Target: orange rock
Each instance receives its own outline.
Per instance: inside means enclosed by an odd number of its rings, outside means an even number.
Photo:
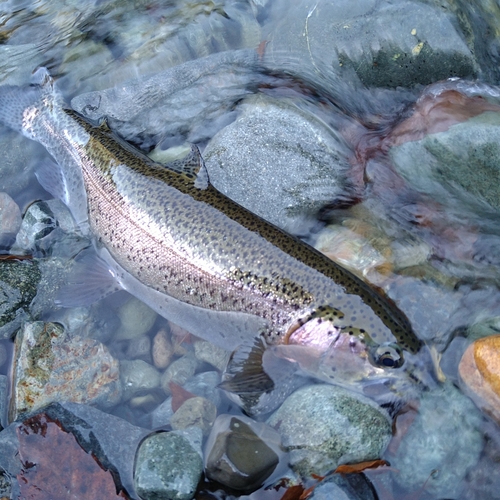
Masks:
[[[463,383],[462,387],[464,391],[476,404],[480,408],[495,419],[500,422],[500,334],[479,339],[474,342],[468,347],[463,355],[459,365],[459,373]]]

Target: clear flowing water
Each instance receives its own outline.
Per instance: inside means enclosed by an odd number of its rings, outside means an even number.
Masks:
[[[165,108],[151,106],[148,95],[134,105],[148,112],[128,126],[121,117],[109,122],[124,127],[118,132],[146,151],[161,150],[193,140],[203,149],[214,135],[237,118],[239,101],[253,93],[285,100],[323,124],[339,139],[339,152],[346,164],[340,175],[341,190],[312,217],[310,213],[300,214],[290,228],[329,255],[355,270],[376,286],[383,288],[408,316],[420,338],[427,343],[449,382],[458,384],[457,365],[468,338],[475,338],[500,332],[500,221],[493,202],[483,195],[476,196],[474,180],[468,193],[445,171],[439,179],[429,176],[409,144],[484,113],[498,113],[500,90],[492,85],[460,81],[383,89],[359,87],[346,76],[332,88],[327,75],[305,66],[303,78],[282,69],[301,66],[301,56],[292,50],[273,53],[275,68],[267,58],[267,42],[278,37],[279,21],[287,12],[287,2],[202,1],[89,1],[4,1],[0,6],[0,79],[2,85],[25,85],[36,67],[47,66],[68,102],[84,93],[107,89],[135,79],[140,90],[145,78],[183,63],[223,51],[254,49],[267,67],[261,73],[229,64],[213,71],[199,81],[177,81],[180,91]],[[24,213],[34,201],[52,199],[38,184],[34,173],[40,163],[50,161],[49,155],[39,146],[2,127],[0,138],[2,157],[0,190],[8,193]],[[482,495],[482,482],[497,471],[500,437],[496,425],[484,415],[477,430],[483,434],[482,451],[466,475],[459,498],[488,498],[493,488]],[[392,475],[398,475],[397,469],[366,471],[380,498],[441,498],[426,489],[427,477],[416,487],[393,486]],[[92,311],[93,324],[99,323],[104,331],[116,331],[119,311],[130,296],[121,292],[97,304]],[[145,416],[166,398],[162,390],[152,390],[147,403],[117,405],[111,412],[141,426]],[[389,461],[398,455],[398,448],[419,407],[410,408],[400,416],[386,457]],[[49,305],[41,316],[54,321],[73,314],[75,330],[88,328],[89,319]],[[128,342],[102,335],[114,356],[123,360],[134,356]],[[191,338],[184,332],[173,336],[178,354],[190,348]],[[151,339],[158,330],[172,328],[160,317],[146,333]],[[211,494],[202,488],[196,498],[233,497],[222,490]],[[284,492],[259,491],[251,498],[280,498]],[[434,431],[432,418],[421,424],[422,440]],[[449,429],[460,429],[460,414],[449,415]],[[240,409],[225,400],[218,411],[240,413]],[[309,41],[309,20],[314,13],[314,5],[302,22]],[[73,258],[71,246],[57,251],[66,259]],[[406,450],[407,456],[426,453],[424,448]],[[122,103],[115,116],[133,112]],[[272,171],[262,178],[263,185],[274,175]],[[11,242],[3,243],[3,253],[9,252]],[[499,183],[493,169],[491,183]],[[10,354],[12,344],[4,342]],[[7,373],[7,362],[0,371]],[[436,422],[444,418],[436,413]]]

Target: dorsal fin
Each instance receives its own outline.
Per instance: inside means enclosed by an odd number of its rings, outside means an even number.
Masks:
[[[197,146],[192,143],[190,150],[184,158],[175,160],[166,164],[165,167],[185,176],[193,181],[195,186],[200,189],[206,189],[209,184],[209,177],[203,159]]]

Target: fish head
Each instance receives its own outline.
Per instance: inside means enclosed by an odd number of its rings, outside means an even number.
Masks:
[[[270,346],[267,363],[267,370],[271,371],[272,359],[285,359],[296,364],[298,368],[304,375],[326,382],[363,393],[365,388],[377,384],[381,385],[394,394],[402,394],[408,391],[413,392],[422,383],[424,370],[418,357],[407,352],[396,342],[375,343],[366,330],[334,323],[317,318],[313,318],[286,336],[285,340],[282,344]]]

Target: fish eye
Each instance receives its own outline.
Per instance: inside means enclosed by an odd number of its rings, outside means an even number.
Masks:
[[[373,364],[386,368],[397,368],[401,367],[404,363],[404,359],[402,350],[399,345],[391,343],[392,344],[383,344],[375,348],[375,349],[372,353],[372,358]]]

